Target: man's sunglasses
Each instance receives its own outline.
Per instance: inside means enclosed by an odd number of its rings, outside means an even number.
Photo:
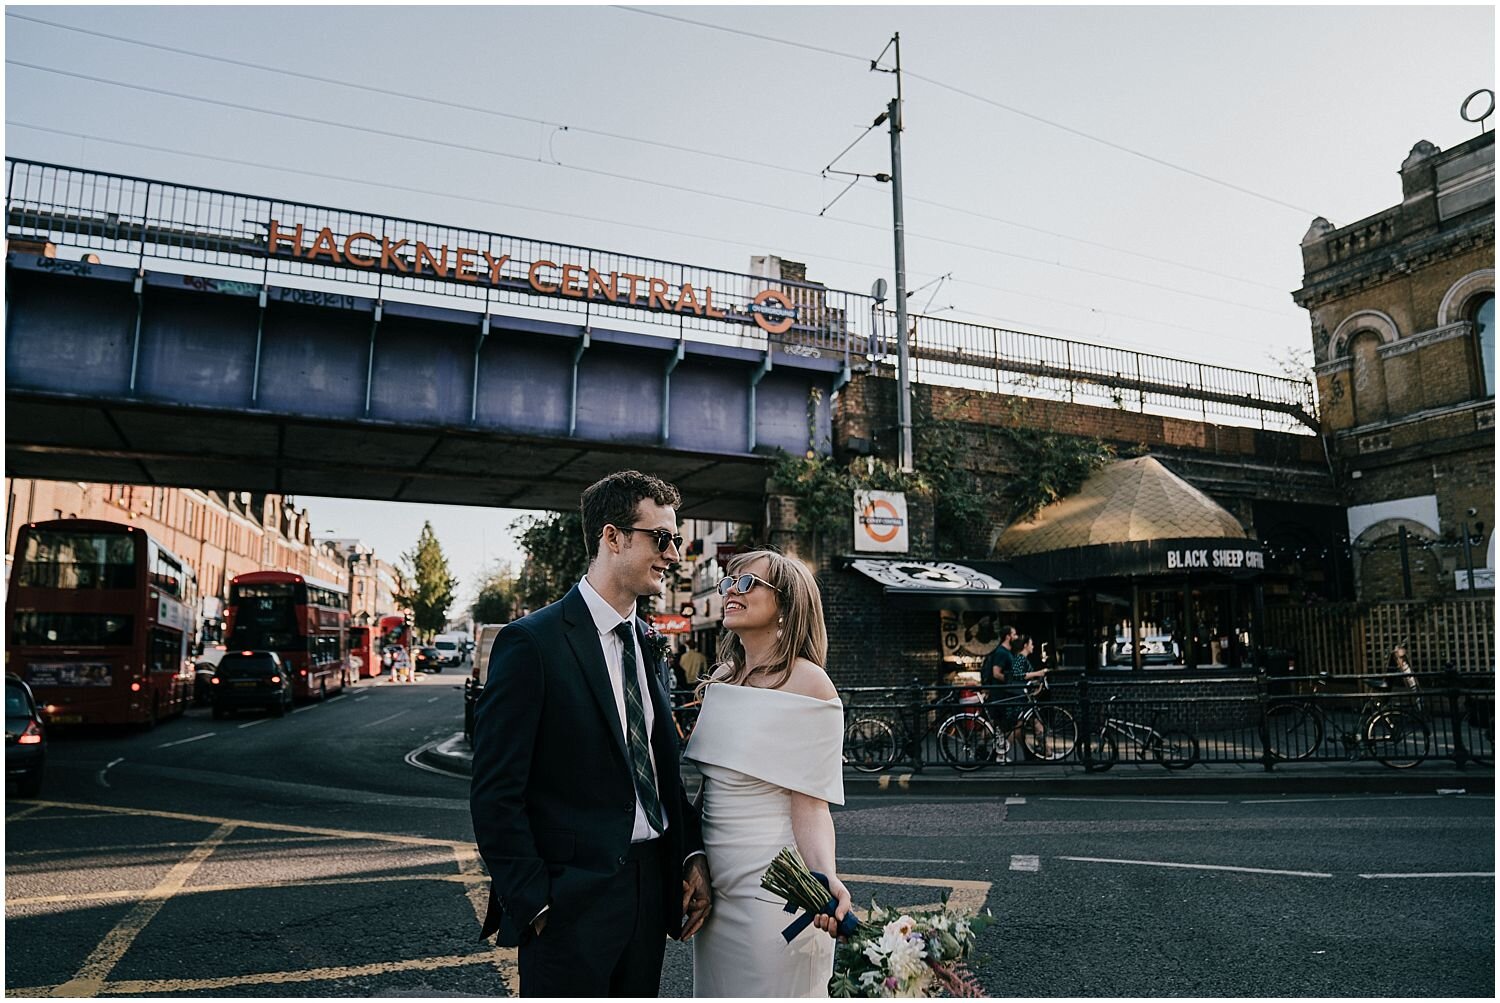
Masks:
[[[782,591],[754,574],[746,573],[735,577],[725,577],[717,584],[718,591],[721,596],[728,596],[733,590],[741,594],[747,594],[755,584],[760,584],[778,592]]]
[[[680,552],[683,542],[683,537],[662,529],[635,527],[617,527],[617,531],[629,533],[638,531],[653,534],[659,552],[665,553],[669,546],[675,546]]]

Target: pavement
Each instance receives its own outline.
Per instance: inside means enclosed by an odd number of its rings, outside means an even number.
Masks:
[[[1185,770],[1167,770],[1156,764],[1118,764],[1104,773],[1089,773],[1078,765],[1002,764],[963,774],[936,763],[918,771],[906,769],[876,775],[845,769],[845,796],[975,797],[1073,794],[1133,796],[1227,794],[1494,794],[1493,765],[1470,765],[1462,770],[1452,763],[1430,760],[1410,769],[1392,769],[1372,761],[1340,761],[1279,763],[1269,771],[1260,764],[1201,762]],[[407,761],[432,771],[467,777],[471,774],[472,752],[461,731],[413,751]],[[690,790],[696,786],[697,775],[690,762],[683,762],[683,778]]]

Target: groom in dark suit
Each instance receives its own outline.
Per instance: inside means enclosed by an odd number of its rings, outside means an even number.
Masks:
[[[697,813],[684,796],[678,765],[678,747],[657,659],[635,610],[638,597],[661,594],[680,549],[675,510],[681,499],[674,486],[635,470],[612,474],[584,490],[581,501],[583,531],[591,561],[586,576],[561,600],[507,626],[498,633],[475,714],[471,809],[477,844],[493,881],[482,937],[499,932],[498,944],[518,947],[522,996],[657,996],[666,936],[689,939],[708,917],[711,893]]]

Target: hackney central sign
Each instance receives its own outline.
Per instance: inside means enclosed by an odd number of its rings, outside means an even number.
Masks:
[[[750,300],[743,314],[722,308],[715,301],[715,290],[707,284],[697,288],[689,281],[674,283],[655,275],[598,269],[576,262],[541,259],[516,263],[510,254],[495,254],[490,250],[359,231],[339,235],[329,227],[314,228],[301,222],[285,222],[272,218],[264,251],[271,257],[316,264],[379,271],[389,274],[524,291],[543,297],[560,297],[723,321],[753,322],[770,335],[786,334],[799,319],[799,309],[783,290],[770,288],[760,290]]]

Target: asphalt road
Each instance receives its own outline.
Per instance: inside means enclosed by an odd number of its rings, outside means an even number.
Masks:
[[[483,870],[473,851],[466,782],[411,766],[408,753],[459,728],[462,674],[450,671],[409,686],[370,682],[277,721],[253,715],[217,722],[200,709],[150,732],[58,736],[41,802],[6,801],[6,994],[83,994],[279,996],[506,995],[514,976],[513,954],[479,942],[476,916],[485,899]],[[1469,795],[1444,797],[1062,798],[854,799],[836,815],[842,871],[858,899],[920,906],[948,891],[954,903],[991,908],[1000,921],[983,935],[975,970],[995,996],[1492,996],[1494,991],[1494,799]],[[690,949],[669,943],[662,995],[691,994]]]

